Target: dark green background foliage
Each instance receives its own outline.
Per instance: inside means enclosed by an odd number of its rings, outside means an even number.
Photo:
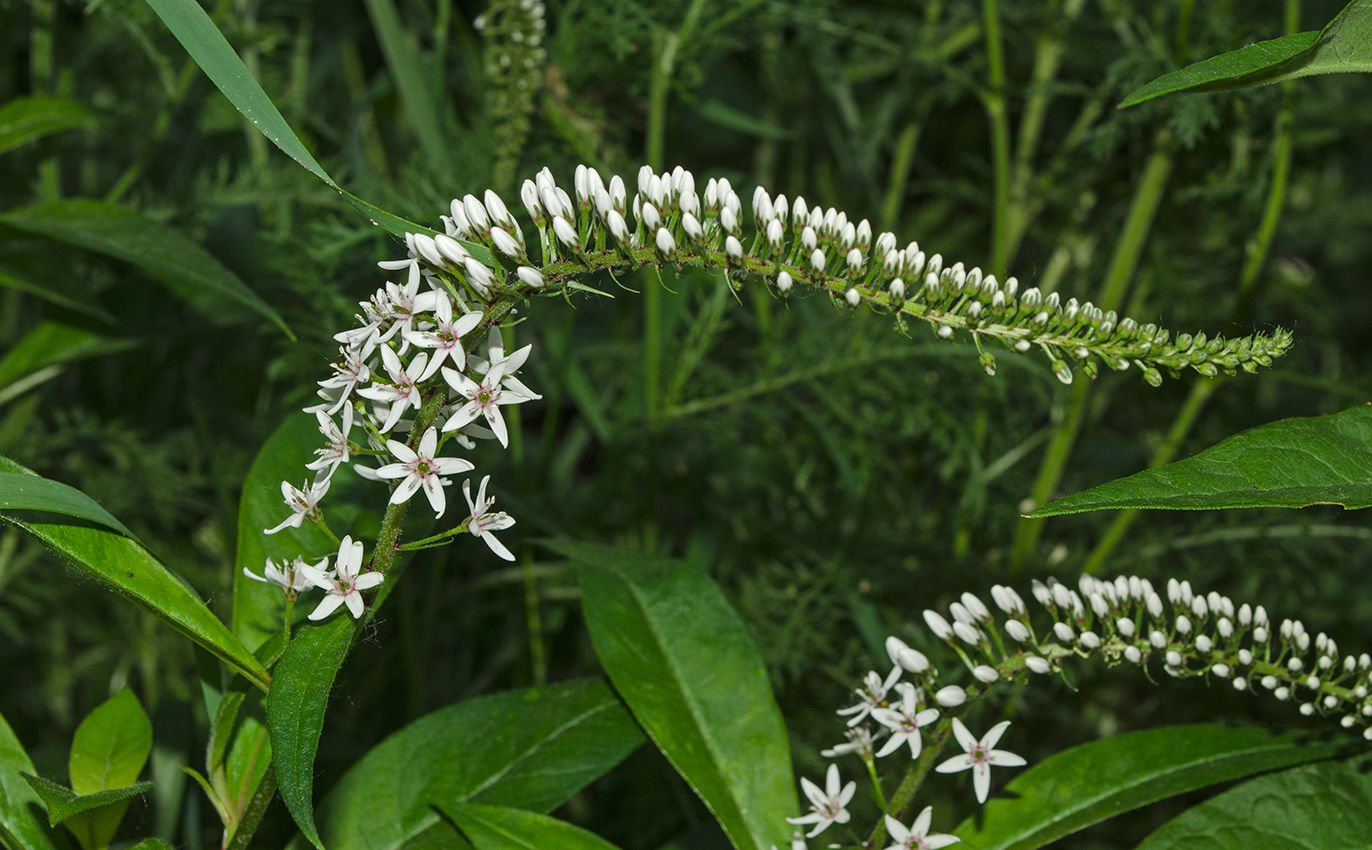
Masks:
[[[519,525],[502,536],[533,568],[505,567],[476,540],[418,555],[367,642],[347,662],[321,744],[316,787],[322,792],[387,732],[464,697],[596,672],[571,570],[539,538],[628,543],[683,557],[720,580],[765,655],[802,772],[813,776],[843,727],[832,714],[893,632],[932,652],[917,613],[963,591],[1050,574],[1073,577],[1113,519],[1094,514],[1045,520],[1040,538],[1026,537],[1017,515],[1073,396],[1039,360],[1002,353],[997,377],[984,376],[969,343],[939,343],[921,326],[908,341],[872,314],[844,315],[819,296],[779,301],[752,283],[736,298],[716,278],[684,272],[664,295],[663,396],[653,411],[645,405],[643,299],[606,280],[591,282],[616,298],[533,303],[515,335],[536,345],[526,381],[546,398],[523,408],[510,453],[480,450],[474,459]],[[755,183],[842,210],[967,265],[993,264],[993,168],[987,52],[974,3],[704,3],[686,31],[686,2],[552,2],[527,137],[495,121],[523,121],[488,77],[477,3],[397,1],[424,96],[406,103],[363,2],[218,0],[209,11],[316,157],[352,193],[431,226],[452,196],[487,188],[498,162],[517,161],[516,180],[546,166],[567,183],[577,161],[631,176],[649,149],[654,57],[677,37],[676,73],[656,86],[663,99],[662,165],[730,178],[746,198]],[[132,264],[0,225],[0,350],[9,350],[46,319],[133,346],[74,363],[0,405],[0,453],[90,494],[226,614],[240,486],[256,450],[285,417],[310,402],[355,304],[385,279],[373,263],[404,249],[250,129],[141,1],[0,3],[0,101],[47,94],[90,105],[95,119],[0,155],[0,212],[72,197],[116,202],[199,243],[281,315],[298,340],[241,306],[187,297]],[[1278,325],[1295,329],[1298,347],[1272,370],[1219,385],[1179,449],[1182,457],[1263,421],[1338,411],[1365,400],[1369,387],[1372,242],[1372,80],[1344,75],[1227,94],[1168,97],[1122,112],[1112,107],[1135,86],[1185,63],[1286,32],[1283,2],[1024,2],[1000,6],[1013,163],[1000,256],[1022,283],[1096,299],[1148,158],[1171,167],[1121,312],[1177,329],[1235,336]],[[154,771],[197,760],[195,658],[185,642],[8,531],[0,532],[0,707],[44,774],[57,776],[76,721],[128,682],[154,717]],[[1140,515],[1102,566],[1224,591],[1331,633],[1346,650],[1372,646],[1369,528],[1363,515],[1323,509]],[[1296,726],[1288,708],[1188,682],[1155,687],[1137,675],[1089,670],[1075,689],[1045,682],[1008,702],[1009,746],[1034,761],[1071,743],[1168,722],[1241,718]],[[1144,468],[1162,443],[1196,379],[1149,388],[1132,372],[1097,380],[1083,402],[1084,424],[1056,493],[1071,493]],[[654,848],[707,821],[707,814],[661,757],[644,749],[557,812],[627,848]],[[124,825],[196,848],[219,841],[203,801],[181,802],[171,782]],[[1238,296],[1272,184],[1283,107],[1292,125],[1290,185],[1268,254]],[[1123,846],[1174,811],[1156,808],[1077,836],[1074,847]],[[969,810],[967,788],[943,780],[940,819]],[[257,843],[280,847],[290,823],[277,806]],[[1339,6],[1308,3],[1294,29],[1318,29]],[[1035,58],[1057,49],[1056,75],[1035,80]],[[644,274],[619,281],[635,291],[655,284]],[[1043,130],[1020,135],[1035,114]]]

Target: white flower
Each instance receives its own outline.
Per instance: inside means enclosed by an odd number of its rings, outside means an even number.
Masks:
[[[876,708],[871,711],[873,719],[892,730],[891,736],[880,750],[875,754],[878,758],[892,753],[904,743],[908,742],[912,757],[918,758],[922,748],[920,728],[937,720],[940,712],[933,708],[920,711],[916,688],[908,683],[903,683],[896,688],[902,693],[902,701],[892,708]]]
[[[482,321],[483,313],[478,311],[468,313],[453,321],[451,301],[445,297],[439,300],[434,310],[437,327],[429,331],[407,331],[404,336],[416,346],[435,349],[426,367],[416,380],[420,383],[426,381],[440,369],[446,357],[458,370],[466,367],[466,355],[461,345],[461,337],[471,332]]]
[[[502,377],[500,386],[504,389],[513,391],[531,400],[537,400],[543,397],[523,384],[516,376],[526,361],[532,349],[532,345],[527,345],[507,356],[500,328],[492,327],[488,336],[488,358],[484,360],[476,355],[470,355],[469,360],[472,371],[478,374],[487,375],[493,367],[499,367]]]
[[[1002,721],[994,726],[978,741],[958,718],[954,718],[952,723],[955,736],[966,752],[946,761],[935,768],[937,772],[946,774],[972,769],[978,803],[984,803],[989,795],[990,781],[990,767],[994,765],[1010,767],[1022,766],[1027,763],[1022,757],[1006,751],[993,749],[1009,726],[1011,721]]]
[[[341,428],[324,411],[316,410],[315,414],[318,421],[320,430],[327,440],[326,447],[314,450],[318,458],[305,466],[322,474],[325,479],[329,479],[340,464],[349,462],[351,449],[348,439],[353,417],[353,408],[347,405],[343,409],[343,424]]]
[[[410,265],[406,286],[402,286],[388,282],[386,286],[386,292],[392,316],[396,320],[400,333],[412,330],[416,314],[434,310],[437,303],[448,300],[446,296],[433,290],[419,293],[421,274],[418,264]]]
[[[821,751],[821,755],[827,758],[834,758],[851,753],[857,753],[865,760],[873,758],[874,748],[874,738],[869,728],[865,726],[850,729],[845,733],[847,741],[832,748]]]
[[[494,497],[487,499],[485,494],[490,475],[483,477],[475,502],[471,497],[469,480],[463,482],[463,492],[470,510],[471,517],[468,523],[468,529],[471,534],[485,541],[489,548],[498,556],[507,561],[514,561],[516,557],[494,536],[493,532],[506,529],[515,524],[515,520],[503,512],[491,514],[489,510],[494,503]]]
[[[385,580],[381,573],[373,571],[361,573],[363,554],[363,544],[352,540],[351,536],[346,536],[340,544],[336,572],[326,572],[321,568],[327,565],[327,558],[317,567],[302,565],[299,569],[313,584],[328,591],[326,597],[309,616],[309,620],[319,620],[330,615],[341,605],[345,605],[355,618],[360,618],[365,607],[359,591],[376,587]]]
[[[932,817],[932,807],[926,807],[908,829],[893,817],[885,815],[885,822],[890,836],[896,842],[885,850],[935,850],[960,842],[959,838],[945,834],[928,834]]]
[[[855,715],[848,722],[848,726],[852,727],[863,721],[873,710],[884,704],[888,692],[902,674],[902,667],[896,666],[884,681],[875,671],[869,672],[864,679],[864,687],[855,690],[861,701],[856,705],[836,711],[841,716]]]
[[[335,371],[334,375],[323,381],[318,382],[319,386],[327,390],[334,389],[341,389],[339,397],[332,407],[324,411],[333,416],[339,409],[345,407],[357,383],[370,380],[370,369],[365,363],[363,354],[353,352],[346,348],[339,348],[344,357],[341,364],[332,364]]]
[[[822,790],[807,779],[801,778],[802,789],[811,803],[813,811],[809,814],[796,818],[787,818],[788,822],[794,824],[816,824],[806,837],[813,837],[824,831],[831,823],[848,823],[851,814],[845,809],[856,791],[856,782],[850,781],[842,787],[837,765],[830,765],[826,779],[826,789]]]
[[[306,566],[301,557],[297,556],[293,562],[282,561],[280,567],[269,558],[265,560],[264,575],[260,576],[251,572],[247,567],[242,568],[244,575],[250,579],[279,586],[292,596],[315,585],[301,572],[301,567]],[[328,559],[326,558],[315,567],[320,570],[327,566]]]
[[[422,487],[438,517],[442,516],[445,509],[444,480],[441,476],[452,475],[473,469],[473,465],[464,459],[454,458],[435,458],[434,454],[437,448],[438,430],[430,426],[421,437],[417,452],[397,440],[387,440],[387,448],[400,461],[377,468],[374,474],[383,479],[403,479],[392,494],[390,504],[399,504],[407,501]]]
[[[468,399],[468,403],[458,408],[443,426],[444,432],[460,429],[483,415],[504,448],[508,446],[508,431],[499,409],[500,405],[517,404],[532,400],[527,396],[502,386],[505,363],[493,363],[479,384],[462,374],[448,367],[442,368],[442,374],[451,387]]]
[[[408,367],[404,366],[395,352],[388,346],[382,346],[381,351],[383,363],[390,378],[391,385],[376,385],[358,390],[358,394],[366,398],[387,403],[389,407],[388,416],[379,431],[384,434],[396,425],[407,408],[421,409],[422,399],[419,391],[415,385],[426,368],[428,357],[424,352],[417,354]],[[444,372],[451,371],[445,367]]]
[[[264,534],[274,534],[287,527],[300,528],[304,519],[308,517],[313,518],[319,515],[317,504],[327,492],[330,484],[330,478],[326,476],[322,478],[316,477],[315,483],[304,490],[296,488],[287,482],[282,481],[281,488],[283,499],[292,512],[291,516],[273,528],[264,530]]]

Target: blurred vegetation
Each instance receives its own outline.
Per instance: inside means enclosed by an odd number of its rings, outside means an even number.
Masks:
[[[1098,303],[1107,278],[1120,277],[1123,312],[1176,329],[1230,335],[1280,325],[1294,329],[1298,347],[1272,371],[1225,381],[1197,399],[1192,376],[1152,390],[1133,371],[1063,388],[1039,359],[1002,354],[997,377],[983,375],[971,345],[940,343],[920,327],[908,341],[872,314],[843,315],[822,298],[775,299],[758,285],[734,298],[718,278],[685,272],[651,301],[600,280],[612,299],[535,302],[515,335],[536,345],[526,379],[546,400],[524,407],[512,451],[475,457],[520,525],[504,536],[533,569],[503,567],[475,540],[418,557],[370,640],[349,660],[320,751],[320,789],[387,733],[426,712],[472,695],[595,671],[572,576],[536,544],[549,535],[631,543],[685,557],[723,582],[763,650],[793,735],[798,770],[813,775],[844,729],[833,715],[859,674],[887,663],[879,642],[892,632],[932,652],[917,615],[963,591],[1080,571],[1115,517],[1093,514],[1046,521],[1037,536],[1017,516],[1064,421],[1082,420],[1054,493],[1072,492],[1146,467],[1190,400],[1196,420],[1176,445],[1181,457],[1263,421],[1333,412],[1366,400],[1372,357],[1366,271],[1372,261],[1372,79],[1346,76],[1113,109],[1128,90],[1184,63],[1329,20],[1339,3],[1001,1],[990,51],[981,7],[943,2],[552,2],[537,51],[510,33],[534,19],[516,3],[215,0],[209,11],[314,154],[347,189],[395,213],[433,225],[452,196],[512,185],[545,165],[567,183],[577,161],[630,177],[643,160],[729,178],[746,198],[755,183],[846,212],[946,256]],[[0,154],[0,351],[10,351],[44,321],[62,322],[105,344],[0,393],[0,453],[93,495],[226,614],[241,482],[258,447],[284,418],[309,402],[357,302],[385,279],[374,263],[405,250],[250,128],[139,0],[0,0],[0,103],[44,95],[87,106],[71,127]],[[55,775],[78,719],[125,683],[132,683],[155,720],[154,766],[195,762],[195,657],[182,639],[74,574],[13,530],[0,532],[0,708],[45,774]],[[1372,646],[1368,520],[1320,507],[1303,511],[1140,515],[1099,559],[1102,572],[1183,577],[1329,632],[1347,649]],[[1227,718],[1296,726],[1289,708],[1204,687],[1087,670],[1074,685],[1043,683],[1005,702],[1017,751],[1032,759],[1097,735],[1172,722]],[[145,267],[14,226],[14,211],[73,198],[117,204],[198,243],[284,317],[295,341],[259,315],[150,274]],[[642,751],[559,812],[631,850],[655,848],[682,833],[712,847],[707,814],[659,756]],[[156,833],[192,850],[216,842],[207,805],[162,791],[124,829]],[[1175,809],[1163,805],[1079,836],[1072,847],[1121,846]],[[662,312],[663,396],[646,404],[644,307]],[[1147,181],[1160,194],[1152,221],[1129,225],[1138,186]],[[1268,244],[1261,230],[1281,162],[1290,174]],[[941,818],[968,811],[966,788],[942,782]],[[256,842],[280,848],[291,825],[278,809]],[[1120,268],[1121,235],[1138,235],[1137,267]],[[657,285],[645,275],[620,281],[635,290]]]

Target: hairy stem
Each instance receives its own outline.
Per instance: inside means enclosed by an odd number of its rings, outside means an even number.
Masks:
[[[950,738],[952,719],[951,715],[945,715],[938,723],[923,745],[920,755],[912,765],[891,797],[889,806],[885,809],[885,813],[899,820],[908,805],[918,791],[937,757]],[[885,818],[879,820],[866,844],[867,848],[876,848],[881,846],[886,836]]]

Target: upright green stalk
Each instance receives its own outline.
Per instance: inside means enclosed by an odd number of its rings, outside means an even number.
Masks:
[[[31,0],[30,71],[32,83],[32,93],[36,95],[56,95],[53,84],[55,25],[55,0]],[[40,163],[38,188],[41,199],[47,201],[58,200],[61,195],[61,183],[59,165],[56,157],[47,157]]]
[[[1010,132],[1006,101],[1004,59],[996,0],[982,0],[985,39],[988,65],[988,84],[981,96],[990,122],[994,176],[992,213],[992,272],[1001,277],[1005,277],[1008,260],[1009,236],[1008,231],[1011,165]]]
[[[945,714],[923,745],[920,755],[912,765],[891,797],[885,813],[899,819],[926,777],[936,759],[950,738],[952,717]],[[886,829],[884,818],[879,820],[865,846],[869,848],[881,847],[886,836]]]
[[[1164,128],[1155,135],[1152,152],[1138,184],[1118,242],[1106,274],[1096,306],[1105,311],[1118,309],[1136,269],[1173,167],[1176,145],[1170,131]],[[1048,502],[1056,491],[1083,421],[1090,387],[1083,381],[1074,386],[1067,411],[1048,447],[1030,498],[1035,507]],[[1018,568],[1023,566],[1034,551],[1042,531],[1042,521],[1021,519],[1016,530],[1013,563]]]

